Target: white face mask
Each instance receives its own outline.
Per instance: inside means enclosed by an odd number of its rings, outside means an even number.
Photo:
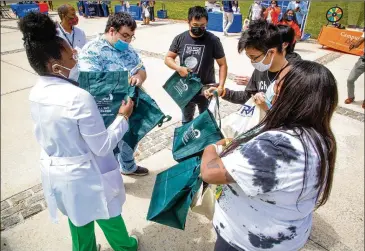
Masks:
[[[77,62],[72,69],[68,68],[58,64],[55,64],[54,67],[57,66],[67,70],[69,70],[69,76],[67,77],[60,71],[54,73],[57,73],[66,78],[76,81],[78,81],[79,75],[80,74]]]
[[[254,63],[252,63],[253,67],[257,70],[261,72],[265,72],[265,71],[269,70],[273,62],[274,56],[272,57],[271,62],[267,65],[266,66],[263,62],[266,58],[268,54],[267,52],[265,56],[260,62]]]

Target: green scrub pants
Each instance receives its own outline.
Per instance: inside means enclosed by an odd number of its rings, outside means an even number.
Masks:
[[[136,251],[138,247],[138,244],[136,240],[128,235],[123,218],[119,214],[119,216],[105,220],[96,220],[96,221],[102,230],[107,240],[111,246],[114,251]],[[72,251],[97,251],[96,238],[95,236],[94,221],[84,226],[79,227],[75,226],[69,219],[69,224],[71,232],[72,240]]]

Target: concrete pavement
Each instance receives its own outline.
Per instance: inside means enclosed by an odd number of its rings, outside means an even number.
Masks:
[[[34,139],[29,111],[28,97],[30,88],[35,84],[36,76],[27,61],[20,32],[16,28],[16,21],[1,22],[1,54],[1,65],[2,69],[1,80],[1,122],[1,165],[2,169],[1,186],[1,208],[9,202],[12,207],[23,200],[7,199],[33,187],[40,183],[38,164],[39,148]],[[333,124],[338,142],[338,151],[337,168],[333,193],[328,204],[315,213],[315,223],[311,242],[307,245],[306,250],[321,250],[315,242],[324,246],[328,250],[363,250],[363,205],[364,177],[363,173],[364,161],[364,130],[363,123],[340,115],[336,115]],[[129,229],[139,232],[142,237],[141,250],[164,250],[170,246],[177,248],[172,250],[212,250],[215,236],[209,223],[199,216],[190,215],[186,232],[177,231],[144,221],[154,180],[154,175],[159,171],[172,165],[172,159],[168,150],[164,146],[169,144],[167,139],[156,146],[156,140],[160,134],[154,134],[153,138],[146,138],[148,148],[156,147],[155,151],[145,154],[144,148],[140,152],[145,165],[151,167],[152,175],[141,179],[125,178],[128,197],[123,213]],[[171,24],[161,22],[149,27],[139,26],[136,32],[137,39],[132,43],[134,47],[143,52],[143,60],[147,68],[148,76],[145,87],[166,114],[172,115],[173,120],[165,126],[166,130],[162,134],[171,137],[174,124],[180,121],[180,111],[178,107],[161,88],[172,72],[163,63],[161,58],[167,51],[174,36],[186,30],[187,24],[181,23]],[[1,232],[8,250],[70,250],[70,240],[68,236],[67,222],[63,219],[59,225],[49,224],[47,212],[43,211],[14,228]],[[362,114],[364,113],[359,102],[352,105],[342,105],[346,94],[346,78],[358,57],[349,55],[340,55],[340,57],[328,63],[327,67],[333,72],[338,81],[339,95],[339,105]],[[229,72],[234,74],[251,75],[253,68],[246,56],[237,54],[238,36],[223,37],[221,33],[215,33],[220,37],[225,49],[229,66]],[[321,49],[319,44],[299,43],[295,49],[304,59],[315,60],[331,58],[333,51]],[[80,26],[88,37],[104,31],[106,18],[86,19],[80,18]],[[356,83],[356,99],[360,101],[364,100],[364,75]],[[227,87],[234,89],[241,88],[228,81]],[[33,195],[38,196],[42,191],[31,189]],[[106,243],[99,230],[98,236],[102,243]],[[157,127],[154,132],[162,129]],[[18,210],[25,210],[22,206]],[[39,228],[40,221],[43,227]],[[29,204],[27,200],[24,206]],[[159,232],[162,237],[158,238]]]
[[[327,204],[314,213],[314,224],[311,239],[303,250],[364,250],[363,230],[364,200],[363,192],[364,188],[364,159],[359,157],[364,150],[364,142],[356,139],[364,137],[363,123],[340,115],[335,115],[332,124],[337,139],[339,151],[332,194]],[[127,196],[127,200],[123,208],[123,215],[129,231],[136,234],[140,237],[140,251],[178,251],[199,250],[210,251],[214,248],[215,234],[210,223],[204,217],[190,212],[185,231],[176,230],[154,223],[145,220],[156,174],[175,164],[169,149],[165,149],[141,162],[140,164],[151,168],[151,175],[139,178],[124,177]],[[11,229],[2,232],[2,236],[7,248],[2,245],[4,251],[32,250],[43,251],[62,251],[70,249],[71,242],[66,217],[62,217],[59,224],[50,223],[47,211],[43,211],[21,224]],[[102,244],[104,251],[111,251],[110,247],[98,226],[96,232],[98,242]],[[353,146],[347,150],[349,144]],[[42,227],[38,226],[42,221]],[[351,132],[347,129],[351,127]]]

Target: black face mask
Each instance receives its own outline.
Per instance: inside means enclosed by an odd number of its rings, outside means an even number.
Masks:
[[[191,33],[195,36],[199,37],[203,36],[206,30],[205,28],[199,27],[191,27]]]

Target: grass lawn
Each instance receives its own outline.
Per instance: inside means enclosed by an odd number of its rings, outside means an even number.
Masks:
[[[317,38],[320,31],[321,27],[327,23],[325,16],[326,12],[328,9],[337,5],[342,8],[344,12],[344,16],[340,22],[343,25],[353,24],[357,25],[364,26],[364,2],[340,1],[342,2],[318,1],[313,1],[310,8],[309,15],[308,20],[307,18],[306,32],[311,34],[313,38]],[[197,5],[204,5],[204,1],[164,1],[170,19],[175,19],[182,20],[187,19],[187,14],[189,7]],[[240,8],[244,18],[246,18],[248,14],[249,7],[253,1],[239,1]],[[55,10],[60,5],[67,2],[71,4],[76,5],[76,1],[53,1]],[[155,11],[161,8],[161,1],[156,1]],[[120,3],[119,1],[112,1],[112,8],[114,11],[114,6]],[[129,3],[134,4],[138,2],[138,1],[133,0]]]

